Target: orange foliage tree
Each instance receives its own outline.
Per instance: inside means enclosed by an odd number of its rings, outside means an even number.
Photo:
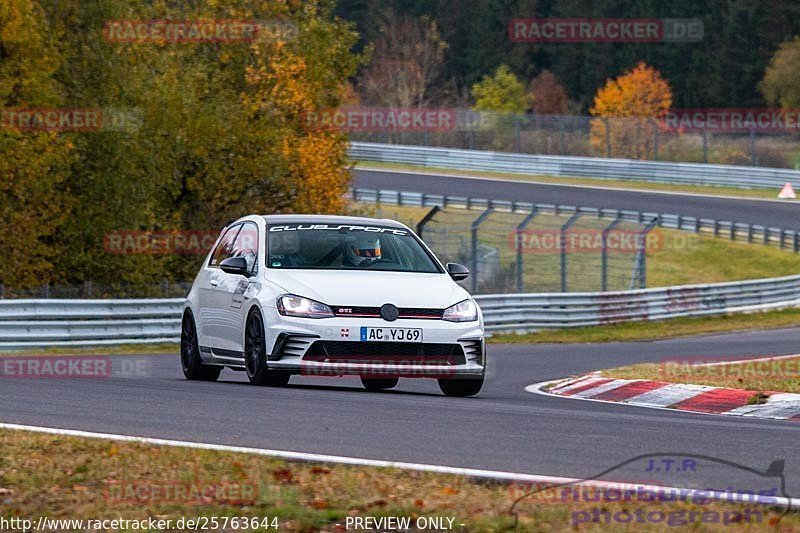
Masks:
[[[657,70],[643,63],[639,63],[634,69],[612,80],[608,80],[605,86],[600,89],[595,97],[590,113],[597,118],[591,121],[591,143],[598,152],[605,154],[610,148],[611,156],[641,159],[653,157],[658,126],[657,119],[672,106],[672,93],[668,83]]]
[[[264,116],[272,128],[277,124],[281,135],[279,153],[286,167],[290,210],[295,212],[340,213],[345,210],[345,194],[350,180],[346,154],[347,139],[341,132],[329,129],[317,129],[304,126],[303,118],[322,109],[336,107],[346,98],[349,89],[346,80],[356,69],[362,58],[349,52],[356,40],[356,34],[346,25],[323,23],[318,18],[301,22],[299,29],[304,46],[278,40],[260,43],[254,47],[254,64],[246,70],[247,91],[243,94],[243,101],[252,115],[261,117],[255,124],[262,122]]]

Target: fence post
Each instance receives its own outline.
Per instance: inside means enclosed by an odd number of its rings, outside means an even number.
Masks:
[[[524,269],[522,244],[520,241],[520,237],[521,233],[538,214],[538,209],[534,206],[531,211],[516,228],[515,234],[516,264],[516,291],[520,293],[524,292]]]
[[[658,125],[657,121],[651,119],[651,122],[655,125],[653,130],[654,134],[654,160],[658,162],[659,156],[658,158],[659,140],[659,132]]]
[[[704,125],[703,130],[703,163],[708,163],[708,131],[706,127]]]
[[[494,210],[494,208],[490,206],[484,211],[479,216],[471,225],[471,284],[473,293],[477,291],[478,271],[477,249],[478,247],[478,231],[479,227],[491,214]]]
[[[637,255],[636,268],[638,272],[638,288],[643,289],[647,287],[647,271],[646,273],[647,263],[646,257],[647,249],[647,237],[650,231],[660,223],[659,216],[650,221],[646,227],[639,233],[639,249]],[[633,288],[634,282],[631,288]]]
[[[567,276],[568,269],[567,268],[567,254],[566,233],[569,229],[582,215],[580,211],[580,207],[576,207],[576,211],[560,229],[560,256],[561,262],[560,266],[561,282],[561,292],[566,293],[568,289]]]
[[[608,289],[608,285],[607,281],[608,277],[608,243],[607,241],[609,233],[615,229],[619,224],[623,222],[622,214],[617,213],[617,218],[613,221],[603,230],[602,235],[601,276],[601,291],[605,293]]]
[[[422,238],[423,231],[426,224],[431,221],[436,214],[440,211],[440,207],[436,204],[418,223],[416,227],[416,232],[419,237]]]
[[[757,163],[757,156],[755,148],[755,131],[752,127],[749,132],[750,136],[750,144],[751,156],[752,166],[754,167],[758,166]]]
[[[609,158],[611,157],[611,150],[610,127],[610,123],[608,118],[607,117],[603,119],[605,123],[606,127],[606,157]]]
[[[515,141],[515,149],[516,153],[521,153],[521,138],[520,123],[520,119],[519,115],[514,115],[514,119]]]

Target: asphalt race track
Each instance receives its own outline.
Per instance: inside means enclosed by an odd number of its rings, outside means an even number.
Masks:
[[[490,345],[491,368],[485,389],[477,398],[448,398],[441,395],[434,381],[402,379],[396,391],[367,393],[356,378],[330,378],[294,377],[288,388],[265,388],[250,386],[242,373],[225,370],[217,383],[189,382],[181,377],[178,354],[147,356],[149,376],[97,379],[4,379],[0,405],[0,418],[2,422],[242,446],[570,477],[589,477],[640,454],[651,453],[710,455],[763,470],[775,459],[786,459],[787,493],[800,495],[800,462],[796,448],[800,427],[797,423],[682,413],[548,397],[524,392],[525,385],[586,371],[642,361],[659,361],[673,357],[754,356],[795,354],[800,343],[800,328],[642,343],[591,345]],[[691,478],[714,488],[749,484],[750,475],[735,469],[710,465]],[[625,473],[625,479],[684,487],[686,473]],[[621,481],[620,473],[605,478]]]
[[[528,183],[522,181],[483,179],[389,171],[379,171],[356,169],[353,187],[396,190],[472,197],[617,209],[630,209],[649,212],[667,213],[745,223],[760,224],[787,229],[800,229],[800,203],[754,200],[746,200],[708,196],[603,189],[603,182],[599,180],[595,187],[586,187]]]

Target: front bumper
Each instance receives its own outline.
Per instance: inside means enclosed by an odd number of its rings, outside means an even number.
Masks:
[[[269,368],[302,375],[323,376],[355,375],[381,377],[475,378],[485,375],[486,356],[484,333],[481,321],[457,323],[434,319],[402,319],[392,322],[371,318],[338,317],[323,319],[307,319],[281,316],[275,309],[270,309],[266,329]],[[361,327],[421,328],[423,335],[423,343],[384,343],[359,341]]]

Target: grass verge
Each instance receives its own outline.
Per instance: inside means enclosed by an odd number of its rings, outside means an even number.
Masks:
[[[746,199],[764,199],[777,200],[778,190],[743,189],[731,187],[721,187],[665,184],[640,182],[631,180],[615,179],[556,177],[552,176],[483,171],[465,171],[443,168],[404,164],[399,164],[375,162],[356,162],[355,168],[367,170],[371,169],[388,170],[413,171],[433,173],[444,175],[457,175],[482,178],[499,178],[540,183],[619,188],[628,190],[674,192],[718,196],[728,196]],[[784,200],[790,203],[794,200]]]
[[[7,356],[17,356],[68,355],[140,355],[173,353],[177,353],[179,349],[179,343],[160,343],[158,344],[125,344],[109,346],[85,347],[52,347],[37,349],[30,349],[0,352],[0,357]]]
[[[580,328],[545,330],[536,333],[516,334],[496,334],[491,337],[491,343],[590,343],[642,341],[682,337],[696,335],[752,330],[775,329],[800,325],[800,309],[792,309],[759,313],[730,315],[714,317],[682,318],[658,321],[648,321]]]
[[[736,362],[715,364],[711,366],[697,364],[701,361],[666,361],[662,363],[648,363],[610,369],[601,371],[604,376],[621,379],[645,379],[664,382],[693,384],[759,391],[751,403],[762,403],[766,398],[765,392],[783,392],[800,393],[800,356],[771,361],[753,362]]]
[[[204,517],[276,517],[281,531],[344,531],[347,517],[408,517],[413,523],[420,517],[452,517],[454,531],[574,531],[575,513],[602,507],[605,512],[632,511],[637,507],[650,512],[676,513],[696,511],[688,526],[697,531],[719,531],[722,513],[742,513],[742,507],[706,502],[656,503],[646,502],[581,503],[579,508],[549,499],[527,498],[517,508],[520,523],[515,527],[510,511],[512,500],[525,492],[525,488],[455,476],[390,469],[292,462],[252,455],[126,443],[5,430],[0,432],[0,516],[35,519],[44,514],[51,519],[147,518],[172,519]],[[585,524],[579,528],[589,531],[634,531],[663,530],[664,524]],[[779,512],[758,505],[758,523],[751,519],[755,529],[766,529],[778,521]],[[785,516],[779,525],[784,528],[800,528],[800,517],[795,513]],[[708,521],[706,513],[719,513],[717,523]],[[746,525],[741,518],[733,524]]]

